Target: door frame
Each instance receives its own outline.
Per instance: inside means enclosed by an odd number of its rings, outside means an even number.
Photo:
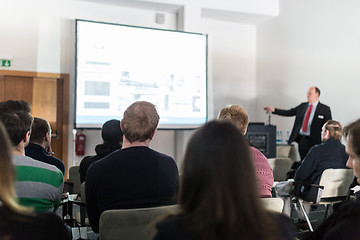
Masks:
[[[68,161],[68,151],[69,129],[69,74],[65,73],[54,73],[36,72],[26,71],[10,70],[6,70],[0,69],[0,76],[14,76],[18,77],[49,78],[53,78],[63,82],[62,89],[58,89],[58,94],[62,94],[62,102],[57,104],[62,108],[57,110],[62,112],[62,141],[62,160],[65,166],[65,174],[64,179],[67,179]]]

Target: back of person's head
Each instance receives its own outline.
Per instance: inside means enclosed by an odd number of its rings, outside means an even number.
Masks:
[[[15,111],[11,112],[6,112],[0,115],[0,120],[3,124],[7,132],[13,146],[17,146],[25,137],[28,131],[31,131],[32,124],[33,122],[33,118],[29,112],[21,111]]]
[[[31,111],[31,106],[28,102],[15,100],[8,100],[6,101],[0,102],[0,115],[1,115],[6,112],[8,113],[16,111],[24,111],[30,113]]]
[[[127,140],[131,143],[137,141],[143,142],[150,138],[155,131],[157,127],[160,118],[157,112],[155,105],[151,103],[144,101],[137,101],[129,106],[125,111],[122,121],[121,121],[123,133]]]
[[[272,224],[267,221],[267,216],[260,204],[257,190],[255,172],[248,144],[241,132],[231,123],[227,121],[213,121],[206,124],[202,127],[193,135],[188,144],[183,164],[183,174],[179,201],[184,217],[184,221],[189,228],[203,239],[272,239],[270,232]]]
[[[328,120],[324,125],[324,129],[329,131],[329,137],[337,140],[341,140],[342,136],[342,126],[340,122],[333,120]]]
[[[238,105],[229,105],[221,110],[219,114],[218,119],[230,120],[243,134],[245,134],[248,127],[249,121],[248,115],[246,111],[242,106]]]
[[[16,196],[14,184],[16,174],[12,159],[12,153],[11,151],[12,147],[6,129],[0,121],[0,200],[2,205],[13,211],[20,212],[29,212],[28,208],[20,207],[16,201]]]
[[[355,155],[360,159],[360,119],[357,120],[351,123],[344,128],[344,135],[347,139],[347,143],[351,148]]]
[[[102,131],[101,135],[104,142],[107,143],[114,144],[118,144],[122,142],[123,134],[120,127],[120,121],[115,119],[113,119],[104,123],[102,127]]]
[[[46,120],[42,118],[34,117],[34,120],[32,125],[31,132],[30,141],[36,143],[40,144],[43,142],[46,135],[48,132],[50,135],[50,126],[47,120]]]
[[[95,152],[99,155],[106,155],[122,147],[123,137],[123,133],[120,126],[120,121],[118,120],[113,119],[108,121],[103,124],[102,129],[101,135],[103,140],[103,144],[98,144],[95,148]]]

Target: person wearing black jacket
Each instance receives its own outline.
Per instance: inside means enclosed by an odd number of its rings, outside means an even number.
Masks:
[[[96,146],[95,149],[96,155],[92,156],[88,156],[84,157],[80,164],[79,170],[80,174],[80,179],[81,183],[85,182],[86,176],[87,171],[91,164],[97,161],[106,156],[114,151],[122,148],[123,136],[120,126],[120,120],[113,119],[104,123],[102,127],[102,131],[101,135],[103,140],[103,143]]]
[[[341,143],[342,131],[342,127],[339,122],[332,120],[328,120],[324,125],[322,129],[321,136],[323,143],[313,146],[308,153],[300,166],[295,173],[294,180],[304,182],[308,184],[319,184],[321,176],[324,170],[332,168],[333,169],[337,169],[346,168],[346,163],[348,159],[348,155],[345,150],[345,146]],[[313,199],[313,196],[317,194],[317,188],[309,188],[311,189],[306,189],[301,192],[301,198],[305,200],[311,201],[307,199]]]

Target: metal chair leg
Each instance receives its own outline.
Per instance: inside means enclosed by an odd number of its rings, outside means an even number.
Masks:
[[[311,232],[315,232],[314,231],[308,216],[301,201],[299,201],[299,203],[301,210],[305,217],[307,223]]]
[[[330,204],[326,204],[326,205],[325,213],[324,218],[323,220],[324,222],[327,217],[329,209]]]

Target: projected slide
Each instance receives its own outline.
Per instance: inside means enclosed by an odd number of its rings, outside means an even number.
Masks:
[[[206,58],[207,52],[207,39],[205,35],[199,34],[134,27],[77,20],[77,43],[76,104],[75,123],[77,128],[98,128],[106,121],[113,118],[121,119],[124,111],[132,102],[142,100],[151,102],[156,105],[160,116],[160,123],[159,128],[191,128],[196,127],[206,122],[207,116]]]

